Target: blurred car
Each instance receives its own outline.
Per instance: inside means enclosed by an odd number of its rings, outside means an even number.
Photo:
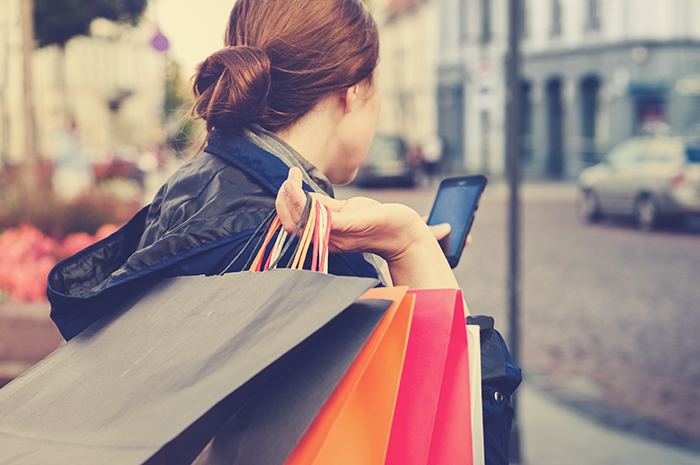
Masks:
[[[611,150],[600,163],[583,170],[578,179],[579,192],[577,200],[577,212],[580,218],[588,222],[594,222],[606,215],[632,215],[641,230],[651,230],[664,220],[676,220],[688,215],[700,215],[700,144],[676,137],[636,137],[624,141]]]
[[[360,167],[357,175],[353,184],[362,187],[393,187],[397,186],[410,187],[415,186],[415,174],[408,160],[408,147],[405,141],[399,136],[376,134],[369,148],[367,156]]]

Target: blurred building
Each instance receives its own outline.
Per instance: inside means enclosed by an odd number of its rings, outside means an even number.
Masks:
[[[437,105],[436,101],[437,77],[436,73],[438,42],[438,2],[434,0],[374,0],[371,5],[381,35],[380,46],[379,84],[382,95],[382,107],[377,133],[403,136],[410,145],[419,145],[437,131]]]
[[[700,27],[700,0],[522,0],[524,14],[522,19],[523,129],[525,168],[530,175],[554,178],[570,178],[576,176],[582,168],[598,160],[612,145],[635,134],[664,127],[681,136],[700,132]],[[508,0],[440,0],[440,48],[438,68],[438,128],[447,144],[450,159],[457,167],[461,163],[469,170],[498,174],[504,171],[505,54],[507,47]]]
[[[33,80],[37,125],[37,145],[41,155],[48,158],[53,156],[56,135],[70,127],[72,122],[76,123],[80,141],[88,158],[95,160],[114,155],[128,147],[133,152],[138,147],[146,147],[163,139],[162,128],[166,56],[155,49],[152,42],[158,32],[155,24],[144,17],[137,28],[117,25],[105,20],[93,21],[90,37],[76,37],[66,44],[64,53],[56,46],[35,50],[33,58]],[[3,0],[0,12],[0,154],[3,162],[14,164],[23,158],[24,144],[22,42],[20,0]]]
[[[453,168],[488,174],[504,172],[505,142],[505,77],[504,58],[507,47],[507,0],[440,0],[439,25],[439,46],[437,74],[438,78],[437,104],[438,108],[438,131],[445,144],[444,161]]]

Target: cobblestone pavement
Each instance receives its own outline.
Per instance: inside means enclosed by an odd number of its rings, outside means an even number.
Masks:
[[[552,394],[609,425],[700,451],[700,256],[700,233],[691,231],[638,232],[626,221],[607,221],[599,225],[582,225],[575,218],[573,204],[575,188],[565,184],[536,184],[523,187],[521,333],[521,362],[530,386]],[[507,337],[507,190],[504,185],[488,186],[473,227],[473,244],[466,249],[456,273],[472,313],[493,315],[502,334]],[[428,214],[435,190],[373,190],[359,193],[383,201],[395,201],[408,204],[423,214]],[[339,198],[359,194],[354,189],[339,190]]]

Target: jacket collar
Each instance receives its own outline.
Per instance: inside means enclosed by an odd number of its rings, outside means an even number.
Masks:
[[[215,132],[210,135],[207,145],[204,150],[209,153],[224,159],[237,166],[263,184],[275,196],[288,176],[289,168],[280,158],[237,135],[221,134]],[[303,187],[305,191],[314,192],[307,182],[303,182]]]

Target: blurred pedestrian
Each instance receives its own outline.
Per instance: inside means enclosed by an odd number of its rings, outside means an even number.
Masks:
[[[53,140],[54,169],[52,177],[52,186],[55,194],[62,199],[69,202],[91,187],[93,183],[93,175],[91,166],[85,159],[79,138],[77,125],[76,121],[71,121],[67,128],[58,131]]]
[[[443,142],[438,134],[430,134],[423,142],[421,147],[422,157],[422,164],[424,173],[431,188],[438,173],[443,154]]]

